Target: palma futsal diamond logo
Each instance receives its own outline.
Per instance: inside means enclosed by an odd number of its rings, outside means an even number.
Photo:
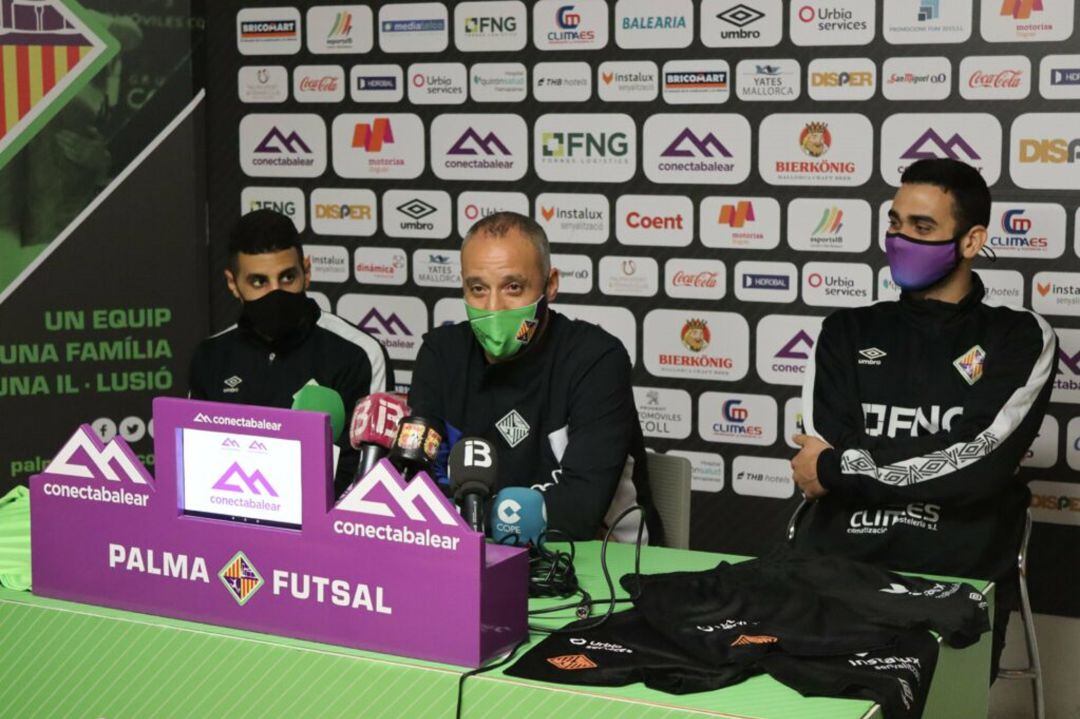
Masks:
[[[247,603],[250,599],[265,582],[251,561],[245,556],[243,552],[239,550],[226,564],[218,574],[223,584],[237,603],[241,606]]]

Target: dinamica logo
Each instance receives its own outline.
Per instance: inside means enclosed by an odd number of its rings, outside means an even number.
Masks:
[[[817,113],[808,115],[798,114],[776,114],[767,116],[762,122],[759,137],[758,165],[760,174],[766,182],[775,185],[811,185],[856,186],[864,184],[870,177],[872,165],[873,128],[868,118],[862,115]]]
[[[588,176],[590,182],[616,183],[631,180],[636,172],[637,156],[637,134],[635,121],[627,114],[547,114],[538,118],[533,131],[533,160],[536,173],[543,180],[554,182],[580,182],[582,177]]]
[[[1021,115],[1014,120],[1010,132],[1010,173],[1013,180],[1018,186],[1029,189],[1074,189],[1080,186],[1080,113],[1031,113]]]
[[[563,0],[540,0],[533,5],[533,42],[535,47],[541,50],[557,51],[568,50],[596,50],[604,48],[608,42],[608,3],[604,0],[578,0],[574,3]]]
[[[694,213],[693,203],[688,197],[669,195],[624,195],[617,198],[615,211],[616,221],[616,238],[622,245],[686,246],[692,242]]]
[[[536,197],[534,218],[544,229],[551,243],[604,244],[610,235],[610,212],[608,200],[605,195],[593,194],[541,193]]]
[[[978,169],[989,186],[996,183],[1000,175],[1001,164],[1002,130],[997,118],[988,113],[902,113],[888,117],[882,124],[880,170],[882,178],[891,185],[899,187],[901,174],[915,161],[928,158],[947,158],[962,161]]]
[[[361,189],[318,188],[311,192],[311,225],[314,233],[324,235],[369,236],[374,235],[378,229],[377,208],[375,194],[371,190]]]
[[[381,285],[400,285],[404,284],[408,276],[407,262],[405,252],[401,248],[361,247],[355,251],[353,267],[356,282],[360,284]]]
[[[615,40],[618,47],[626,49],[673,48],[686,48],[692,43],[694,36],[694,8],[691,0],[672,0],[659,4],[652,0],[618,0],[615,7]]]
[[[644,359],[646,368],[652,376],[725,381],[735,381],[744,378],[749,368],[749,326],[741,315],[733,313],[657,309],[649,312],[644,319]]]
[[[737,184],[749,177],[751,134],[749,122],[739,114],[658,114],[650,117],[645,121],[643,131],[643,166],[646,177],[657,183],[698,184]]]

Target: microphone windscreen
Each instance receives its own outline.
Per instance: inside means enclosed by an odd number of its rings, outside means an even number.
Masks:
[[[494,447],[486,440],[476,437],[464,437],[451,449],[448,461],[448,472],[451,490],[456,500],[460,502],[462,497],[468,493],[475,493],[486,497],[492,494],[497,483],[498,469],[497,457]]]
[[[389,449],[392,445],[401,419],[409,413],[409,409],[402,396],[391,393],[376,393],[363,398],[357,403],[351,419],[349,440],[352,447],[358,450],[362,445],[373,444]]]
[[[389,455],[391,462],[395,459],[416,465],[432,466],[443,439],[443,430],[442,423],[437,421],[415,416],[405,416],[400,422]]]
[[[508,487],[501,490],[496,496],[492,505],[489,525],[492,538],[496,543],[523,546],[529,544],[536,546],[540,544],[547,528],[546,505],[542,494],[534,489],[523,487]]]
[[[338,392],[330,388],[314,384],[306,384],[294,395],[292,409],[327,413],[330,417],[332,432],[332,442],[336,440],[343,430],[345,423],[345,411],[343,399]]]

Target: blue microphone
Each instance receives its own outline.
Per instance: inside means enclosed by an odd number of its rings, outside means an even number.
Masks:
[[[542,494],[534,489],[522,487],[507,487],[497,493],[492,506],[489,526],[492,538],[497,543],[518,546],[532,545],[539,546],[547,528],[546,505]]]

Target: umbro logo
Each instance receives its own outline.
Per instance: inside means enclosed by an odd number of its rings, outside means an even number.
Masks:
[[[498,430],[510,447],[515,447],[523,441],[529,434],[530,426],[516,410],[512,410],[502,418],[495,425]]]
[[[242,379],[235,375],[224,380],[224,384],[223,393],[235,393],[239,391],[239,386],[242,382]]]
[[[877,366],[882,364],[881,359],[887,356],[887,352],[875,347],[871,347],[865,349],[859,350],[860,359],[858,360],[858,364],[863,365],[868,365]]]

